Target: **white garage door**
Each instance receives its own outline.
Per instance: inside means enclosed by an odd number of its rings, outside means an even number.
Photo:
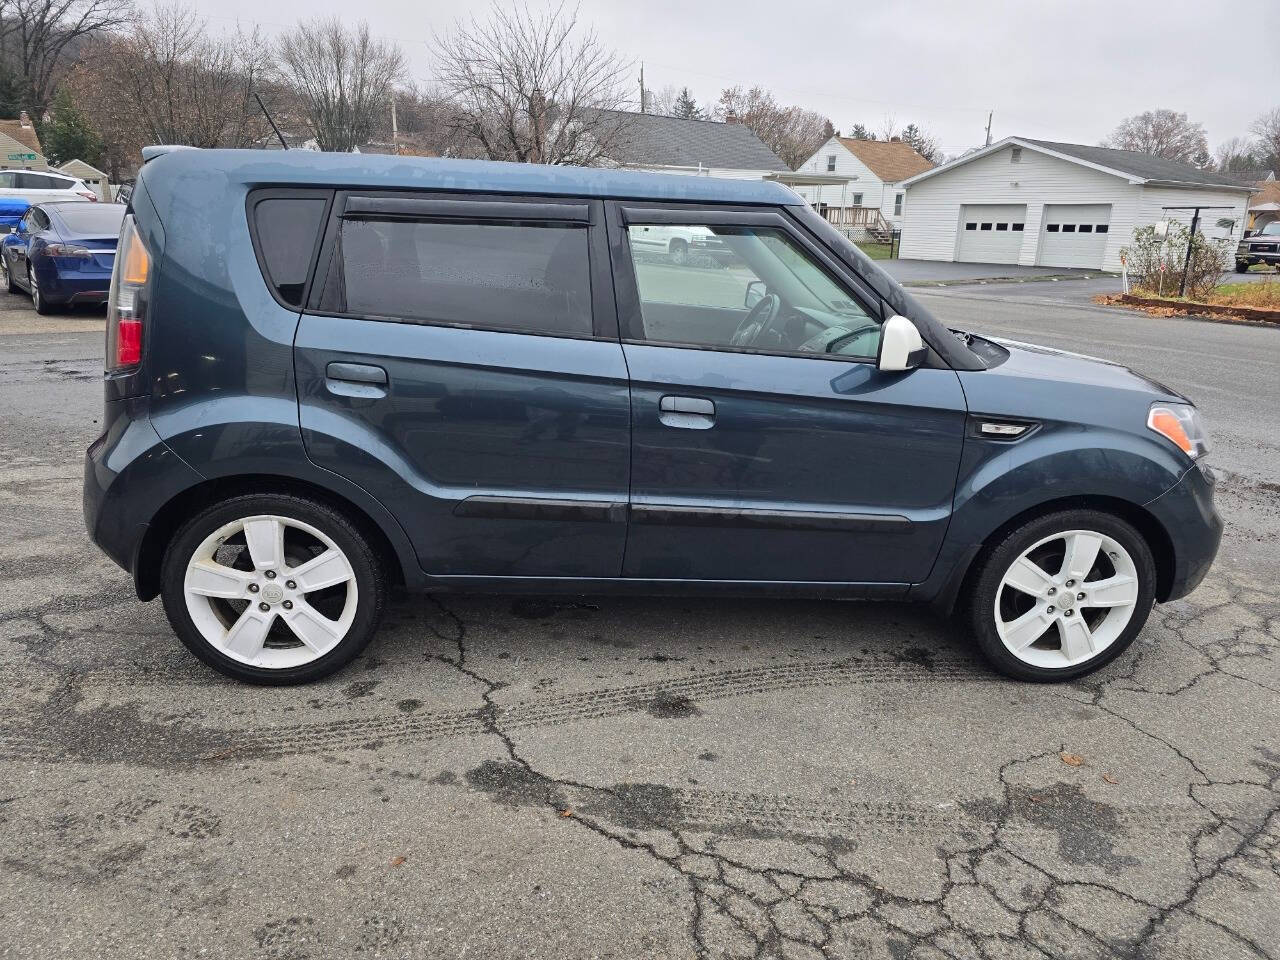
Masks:
[[[1101,268],[1109,232],[1111,205],[1107,204],[1089,205],[1046,205],[1038,263],[1045,266]]]
[[[986,263],[1017,263],[1022,243],[1026,209],[1025,205],[1006,205],[982,204],[962,206],[957,259],[961,262]]]

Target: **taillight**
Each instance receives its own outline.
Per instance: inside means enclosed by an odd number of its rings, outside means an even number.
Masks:
[[[137,231],[135,217],[130,213],[124,217],[112,274],[108,303],[106,355],[106,366],[108,374],[124,372],[141,364],[143,352],[148,289],[147,285],[150,273],[150,255]]]
[[[79,245],[60,243],[51,243],[46,245],[45,252],[48,256],[77,259],[88,259],[91,255],[88,249]]]

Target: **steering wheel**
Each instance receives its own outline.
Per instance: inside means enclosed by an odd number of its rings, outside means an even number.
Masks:
[[[748,311],[730,338],[730,346],[752,346],[759,342],[764,333],[771,330],[781,312],[782,300],[775,294],[767,294]]]

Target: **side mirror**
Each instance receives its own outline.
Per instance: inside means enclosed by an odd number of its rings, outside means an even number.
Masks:
[[[888,318],[881,327],[881,336],[877,360],[877,369],[887,372],[900,372],[915,369],[923,363],[927,355],[927,349],[914,322],[900,315],[895,315]]]
[[[743,305],[747,308],[754,307],[765,295],[765,283],[761,280],[753,280],[748,282],[745,291]]]

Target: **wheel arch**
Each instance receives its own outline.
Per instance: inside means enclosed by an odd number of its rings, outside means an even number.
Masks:
[[[1158,601],[1165,601],[1171,592],[1176,572],[1176,560],[1174,543],[1168,532],[1156,517],[1141,506],[1123,499],[1101,495],[1075,495],[1042,502],[1009,517],[989,532],[976,547],[972,548],[963,562],[957,564],[946,586],[931,603],[938,609],[949,616],[964,588],[976,574],[986,556],[1012,530],[1036,518],[1064,510],[1091,509],[1118,517],[1130,523],[1144,539],[1151,551],[1157,574],[1155,594]]]
[[[397,548],[387,530],[367,510],[335,491],[303,479],[276,475],[240,475],[208,480],[188,488],[175,495],[155,512],[138,547],[133,569],[136,594],[143,601],[154,599],[160,592],[162,563],[165,551],[180,527],[194,514],[207,506],[244,494],[276,494],[300,496],[318,501],[340,512],[352,522],[368,540],[389,581],[397,585],[405,585],[407,572],[416,569],[405,565],[414,561]]]

